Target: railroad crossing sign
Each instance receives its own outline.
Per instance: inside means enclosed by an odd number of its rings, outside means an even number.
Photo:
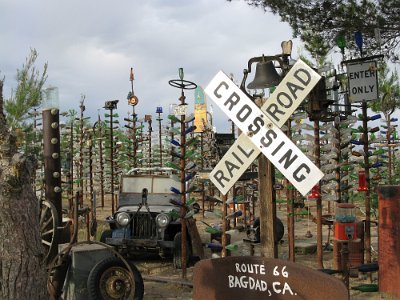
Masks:
[[[250,99],[232,82],[228,76],[221,71],[214,77],[205,90],[210,97],[230,118],[243,132],[221,160],[210,174],[210,179],[220,192],[225,195],[242,174],[257,157],[261,151],[292,184],[304,196],[324,175],[290,139],[279,129],[282,126],[320,79],[319,75],[299,59],[261,108],[260,108]]]

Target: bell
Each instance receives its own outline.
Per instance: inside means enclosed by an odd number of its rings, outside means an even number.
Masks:
[[[281,77],[277,72],[274,66],[272,61],[267,61],[269,62],[261,62],[257,63],[256,68],[256,70],[254,80],[247,85],[247,88],[252,89],[261,89],[268,88],[273,86],[277,86],[280,82],[281,81]]]

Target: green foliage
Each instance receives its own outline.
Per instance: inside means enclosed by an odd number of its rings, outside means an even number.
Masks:
[[[26,59],[25,65],[23,63],[22,69],[18,69],[16,78],[17,82],[17,86],[16,90],[12,92],[10,99],[5,99],[4,107],[7,117],[7,122],[11,129],[27,127],[26,120],[28,112],[34,107],[39,106],[41,99],[41,91],[47,78],[47,64],[46,62],[41,73],[36,67],[35,64],[38,54],[35,49],[31,49],[31,53]]]
[[[354,42],[354,33],[360,31],[363,35],[365,53],[377,53],[381,51],[385,52],[390,55],[395,56],[394,50],[398,47],[400,40],[400,32],[399,27],[400,21],[399,4],[398,0],[369,0],[357,1],[353,0],[337,1],[315,0],[311,1],[297,0],[284,1],[278,0],[244,0],[250,5],[263,8],[265,11],[269,11],[280,16],[282,21],[286,22],[291,26],[295,37],[299,37],[306,42],[310,32],[314,35],[317,40],[326,42],[329,48],[333,49],[336,44],[336,38],[339,34],[343,34],[347,42],[347,47],[355,51],[357,49]],[[380,28],[381,43],[379,44],[375,36],[375,29]]]
[[[400,87],[399,76],[397,72],[395,71],[390,72],[388,67],[386,63],[380,63],[378,66],[379,93],[379,99],[370,103],[371,109],[376,112],[383,112],[387,120],[396,108],[400,108]]]

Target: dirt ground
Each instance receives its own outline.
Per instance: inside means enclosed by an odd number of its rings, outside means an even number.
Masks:
[[[144,299],[192,299],[192,285],[193,266],[187,269],[186,279],[183,279],[181,271],[174,269],[170,260],[162,260],[156,256],[151,258],[139,259],[135,262],[143,277],[145,290]],[[304,246],[316,245],[316,235],[317,229],[316,225],[312,220],[315,213],[315,208],[311,207],[309,216],[296,216],[295,221],[295,247],[299,246],[300,251],[296,251],[295,259],[297,263],[305,265],[315,269],[318,268],[317,256],[316,252],[312,253],[302,253],[301,248]],[[232,256],[243,256],[251,254],[248,244],[242,241],[247,237],[245,230],[234,230],[231,239],[231,243],[238,245],[238,250],[232,252]],[[288,246],[286,221],[287,217],[286,210],[286,205],[277,208],[277,215],[283,221],[285,228],[285,234],[278,248],[278,258],[283,259],[288,259]],[[195,216],[199,230],[203,243],[210,243],[210,235],[205,232],[205,226],[199,221],[203,220],[209,224],[219,224],[219,220],[216,216],[203,218],[200,212]],[[394,299],[394,298],[378,292],[363,293],[363,292],[351,289],[350,292],[350,299]],[[333,268],[334,264],[334,259],[332,241],[334,232],[330,231],[329,245],[324,249],[323,256],[324,268]],[[372,274],[372,282],[367,275],[359,273],[350,278],[350,287],[352,287],[367,283],[377,283],[377,273]],[[109,209],[105,209],[97,208],[97,218],[99,221],[98,238],[102,230],[106,225],[102,222],[110,213]],[[377,228],[372,226],[371,230],[372,240],[372,261],[377,260]],[[328,234],[329,230],[328,226],[323,226],[323,239],[324,243],[328,242]],[[205,248],[207,258],[211,258],[212,255],[209,249]],[[258,247],[255,245],[255,255],[260,255]],[[241,220],[238,220],[238,228],[242,227]],[[340,275],[331,275],[340,278]],[[310,232],[311,236],[306,233]]]

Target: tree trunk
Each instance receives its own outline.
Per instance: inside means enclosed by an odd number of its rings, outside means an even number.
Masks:
[[[46,281],[47,277],[43,258],[44,250],[42,246],[39,228],[39,204],[31,185],[31,177],[36,168],[33,160],[17,153],[14,135],[8,132],[4,115],[2,110],[3,106],[2,88],[4,83],[0,79],[0,299],[4,300],[27,299],[47,299]]]

